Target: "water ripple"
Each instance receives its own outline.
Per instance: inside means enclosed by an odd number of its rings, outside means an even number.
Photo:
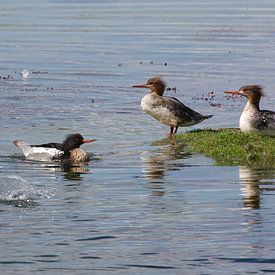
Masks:
[[[77,239],[76,241],[93,241],[105,239],[111,239],[118,238],[114,236],[110,236],[106,235],[108,236],[101,236],[86,238]]]
[[[177,267],[170,266],[156,265],[145,265],[133,264],[129,264],[124,266],[131,267],[145,268],[150,269],[176,269]]]

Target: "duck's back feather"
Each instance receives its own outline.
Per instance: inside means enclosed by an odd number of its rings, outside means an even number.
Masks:
[[[48,144],[33,145],[30,146],[33,147],[40,147],[51,148],[55,148],[59,150],[63,150],[62,148],[62,144],[60,143],[46,143]]]

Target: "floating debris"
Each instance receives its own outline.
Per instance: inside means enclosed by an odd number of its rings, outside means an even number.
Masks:
[[[208,97],[212,99],[214,99],[216,95],[215,95],[214,91],[210,91],[209,93],[208,91]]]
[[[165,89],[168,91],[174,91],[172,92],[176,93],[177,87],[169,87]]]
[[[23,88],[25,89],[21,89],[21,91],[28,92],[33,92],[38,91],[38,88]]]
[[[220,108],[227,105],[223,104],[225,103],[221,103],[217,102],[217,100],[216,95],[214,91],[210,91],[206,94],[204,94],[193,96],[192,99],[195,100],[200,100],[204,101],[209,102],[209,104],[211,107],[215,107]]]
[[[0,76],[0,81],[1,79],[4,80],[13,80],[13,77],[12,76],[8,74],[9,75],[4,76]]]
[[[31,73],[35,75],[38,74],[48,74],[48,72],[44,71],[34,71]]]
[[[212,91],[208,92],[207,94],[197,95],[191,98],[194,100],[200,100],[209,101],[213,100],[216,96],[214,92]]]
[[[26,69],[24,69],[21,73],[21,78],[24,80],[28,78],[29,76],[29,71]]]
[[[224,106],[220,103],[209,102],[210,106],[213,107],[221,107]]]

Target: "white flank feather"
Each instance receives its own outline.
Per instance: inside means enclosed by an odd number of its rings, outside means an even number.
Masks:
[[[48,161],[57,160],[61,157],[63,156],[64,152],[55,148],[37,147],[33,147],[31,146],[27,143],[23,141],[17,140],[13,142],[17,147],[21,149],[25,157],[29,160],[44,161]]]

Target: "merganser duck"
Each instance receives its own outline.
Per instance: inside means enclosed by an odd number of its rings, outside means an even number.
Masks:
[[[131,86],[134,88],[148,88],[152,91],[143,97],[141,102],[141,106],[144,111],[162,123],[170,126],[170,135],[176,134],[179,126],[184,127],[191,126],[199,123],[206,119],[212,117],[212,115],[203,115],[193,110],[186,106],[181,102],[177,99],[173,97],[163,96],[166,84],[160,77],[153,77],[148,80],[146,84]]]
[[[247,86],[243,86],[237,91],[230,91],[224,92],[227,94],[240,95],[244,96],[248,98],[248,100],[239,120],[240,130],[243,132],[258,132],[267,135],[275,136],[275,112],[266,110],[260,110],[259,105],[260,100],[263,95],[261,86],[257,85],[249,85]]]
[[[96,139],[86,140],[85,141],[81,134],[69,134],[62,143],[51,143],[36,145],[30,145],[23,141],[19,140],[15,140],[14,144],[21,149],[23,153],[27,160],[45,161],[49,162],[54,161],[63,161],[68,160],[74,163],[85,162],[89,161],[89,155],[83,150],[79,148],[82,144],[96,141]]]

